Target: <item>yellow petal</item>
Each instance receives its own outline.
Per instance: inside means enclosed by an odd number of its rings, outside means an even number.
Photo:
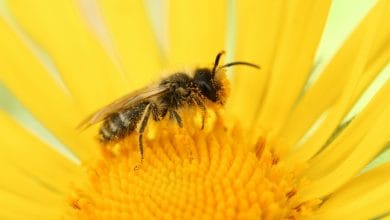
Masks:
[[[56,1],[44,0],[39,2],[25,1],[6,1],[16,20],[21,26],[48,54],[52,58],[62,77],[81,109],[89,112],[95,110],[115,98],[126,92],[124,81],[115,66],[111,61],[109,55],[105,53],[103,48],[96,38],[88,29],[82,19],[76,3],[72,1]]]
[[[314,2],[296,1],[285,4],[281,1],[262,1],[243,1],[238,3],[238,17],[239,21],[237,47],[237,59],[248,59],[261,65],[262,70],[255,75],[251,73],[244,73],[244,69],[235,75],[235,93],[232,99],[232,107],[238,114],[242,115],[245,109],[245,118],[251,122],[255,116],[262,127],[277,129],[281,126],[292,106],[299,95],[311,69],[313,59],[324,25],[329,7],[331,1],[318,1]],[[266,91],[264,104],[262,98],[263,91]],[[240,106],[241,113],[235,106]],[[260,109],[264,109],[259,117]]]
[[[86,138],[79,135],[75,128],[83,116],[74,105],[74,100],[69,95],[56,81],[43,65],[42,60],[38,60],[26,42],[23,42],[20,35],[13,31],[13,27],[6,24],[4,20],[0,18],[0,46],[3,50],[0,54],[0,80],[3,81],[12,92],[29,110],[46,127],[52,131],[56,137],[69,147],[81,158],[86,158],[92,151],[90,147],[94,146],[93,142],[90,140],[90,136]]]
[[[371,219],[387,213],[390,209],[390,204],[387,199],[390,198],[390,163],[387,163],[368,172],[354,179],[339,190],[330,196],[312,218],[313,219]]]
[[[300,94],[313,66],[314,58],[318,43],[320,39],[329,8],[330,1],[312,1],[311,4],[306,1],[302,1],[298,3],[294,2],[289,7],[286,16],[287,18],[284,24],[271,70],[272,74],[270,79],[266,96],[262,108],[263,110],[258,118],[258,122],[260,126],[276,130],[280,129],[293,106]]]
[[[113,40],[115,48],[118,58],[127,78],[127,82],[126,85],[129,92],[133,88],[142,87],[149,83],[152,80],[157,80],[162,66],[164,62],[162,51],[158,46],[155,35],[154,35],[144,6],[143,1],[113,1],[101,0],[100,3],[102,15],[107,26],[110,36]]]
[[[390,101],[390,96],[388,95],[390,92],[390,81],[388,81],[382,89],[377,93],[373,99],[362,112],[357,115],[352,121],[329,146],[310,161],[311,165],[308,171],[306,171],[306,175],[317,178],[331,171],[344,161],[344,160],[355,148],[358,144],[377,122],[378,118]],[[370,151],[370,148],[366,149]]]
[[[315,179],[313,178],[311,183],[301,190],[301,195],[302,199],[316,198],[326,196],[344,184],[355,175],[377,155],[384,147],[390,137],[389,131],[390,119],[390,105],[387,105],[383,111],[379,116],[369,131],[350,154],[330,172]]]
[[[205,65],[213,63],[215,55],[220,51],[225,48],[225,37],[230,28],[230,24],[226,24],[227,18],[227,1],[221,0],[212,1],[202,0],[194,1],[189,4],[185,1],[170,1],[168,6],[169,18],[169,43],[168,48],[170,49],[168,55],[169,62],[171,65],[175,65],[181,68],[185,65],[192,67],[195,65]]]
[[[0,219],[18,219],[22,220],[27,219],[40,219],[44,220],[46,219],[50,220],[55,219],[60,219],[63,211],[58,203],[53,203],[43,204],[34,200],[2,190],[0,190],[0,205],[2,209],[0,215]]]
[[[18,172],[41,184],[58,193],[63,193],[68,191],[69,181],[78,177],[80,171],[80,167],[44,144],[36,138],[31,135],[5,115],[4,113],[0,112],[0,130],[2,134],[2,137],[0,141],[0,155],[1,161],[6,162],[15,167],[11,172]],[[18,184],[12,185],[8,177],[1,178],[1,182],[10,187],[15,187],[18,185],[24,190],[29,189]],[[2,175],[10,174],[11,171],[3,170]]]
[[[389,64],[390,56],[390,44],[388,43],[390,36],[390,22],[381,22],[379,25],[378,31],[371,48],[371,52],[370,61],[369,59],[365,68],[365,72],[362,77],[358,84],[357,88],[351,100],[357,100],[362,93],[368,86],[372,80],[376,77],[379,72]],[[387,12],[384,19],[389,19],[389,16]]]
[[[352,106],[360,95],[378,73],[380,69],[388,63],[389,52],[387,51],[385,46],[390,32],[389,23],[390,23],[388,1],[379,1],[339,51],[324,71],[318,80],[306,93],[296,108],[292,113],[283,130],[282,135],[288,139],[291,144],[297,143],[298,141],[323,112],[332,107],[333,114],[329,117],[327,125],[318,136],[312,137],[319,142],[309,146],[318,147],[318,144],[322,144],[340,120]],[[349,97],[344,93],[349,90]],[[345,100],[341,101],[341,95]],[[357,83],[354,87],[353,82]],[[339,112],[339,115],[334,114]]]
[[[58,203],[62,198],[65,194],[62,195],[57,191],[47,185],[43,184],[43,182],[37,178],[27,173],[21,168],[9,163],[5,158],[1,158],[2,160],[0,164],[2,168],[2,172],[0,174],[1,179],[0,182],[0,189],[16,196],[19,196],[30,200],[39,202],[43,204],[49,205],[53,203]],[[31,164],[28,165],[32,166]]]
[[[252,62],[261,66],[261,71],[246,68],[239,71],[238,67],[235,71],[232,88],[234,91],[229,99],[228,108],[233,114],[241,117],[245,123],[252,123],[260,109],[259,108],[263,100],[265,92],[267,89],[268,78],[271,76],[270,71],[273,59],[277,46],[283,22],[281,15],[285,13],[286,9],[283,5],[283,1],[237,1],[237,27],[236,31],[237,37],[235,44],[236,49],[235,60],[243,60],[248,62]]]

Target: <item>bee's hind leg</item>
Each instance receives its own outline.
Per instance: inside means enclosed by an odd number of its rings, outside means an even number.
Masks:
[[[144,158],[143,137],[143,135],[149,119],[151,111],[151,104],[148,104],[141,119],[141,123],[139,129],[139,148],[141,156],[141,164]]]
[[[180,128],[181,127],[182,129],[183,125],[182,118],[180,116],[175,110],[170,110],[169,112],[170,116],[169,116],[171,120],[175,119]]]

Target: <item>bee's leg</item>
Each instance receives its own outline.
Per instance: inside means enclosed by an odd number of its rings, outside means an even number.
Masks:
[[[144,111],[144,113],[141,119],[141,122],[139,130],[139,145],[141,157],[141,162],[142,162],[144,157],[143,146],[143,137],[144,131],[148,122],[149,117],[151,112],[151,105],[153,104],[148,104]]]
[[[202,111],[202,125],[201,129],[203,130],[204,129],[205,121],[207,113],[206,107],[204,105],[200,105],[200,107]]]
[[[165,107],[160,108],[156,106],[157,107],[152,108],[152,112],[153,118],[155,121],[159,121],[163,119],[166,115],[168,111],[169,110]]]
[[[182,120],[179,114],[174,110],[171,110],[169,111],[170,115],[170,119],[175,119],[177,123],[179,126],[180,127],[182,128],[183,126]]]
[[[205,105],[203,101],[197,97],[193,97],[193,99],[195,102],[199,107],[202,111],[202,125],[201,129],[203,130],[204,129],[206,114],[207,116],[207,110]]]

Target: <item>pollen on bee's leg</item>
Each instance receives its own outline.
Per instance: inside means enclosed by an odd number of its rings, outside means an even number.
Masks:
[[[290,164],[285,164],[270,144],[280,143],[273,140],[267,140],[266,136],[259,137],[255,143],[251,143],[252,138],[248,136],[248,132],[237,123],[228,123],[222,114],[216,114],[215,120],[210,124],[211,130],[200,130],[194,121],[193,114],[182,112],[184,126],[180,129],[176,124],[166,120],[156,123],[145,131],[144,150],[144,159],[141,166],[134,170],[135,165],[139,164],[140,153],[138,147],[137,134],[133,134],[118,143],[119,148],[107,156],[103,156],[87,166],[87,178],[78,184],[68,203],[70,212],[79,219],[162,219],[167,218],[186,219],[277,219],[284,218],[295,219],[304,215],[308,215],[318,207],[320,200],[314,200],[302,202],[297,200],[302,183],[299,177],[299,170]],[[151,136],[146,134],[153,131]]]

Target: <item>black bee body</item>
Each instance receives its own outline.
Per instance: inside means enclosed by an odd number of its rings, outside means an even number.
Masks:
[[[177,111],[184,107],[197,107],[201,109],[203,113],[203,129],[206,112],[205,102],[217,103],[222,105],[226,97],[225,86],[221,77],[216,77],[217,73],[223,74],[218,70],[235,65],[245,65],[257,68],[260,68],[253,64],[245,62],[232,62],[222,66],[218,66],[220,58],[224,52],[220,52],[216,57],[213,68],[199,68],[195,70],[193,76],[183,73],[177,73],[163,79],[159,83],[131,93],[123,97],[104,107],[88,117],[80,123],[79,127],[88,127],[103,120],[99,133],[101,142],[105,143],[118,141],[125,137],[138,128],[141,158],[143,158],[143,134],[150,117],[155,121],[159,121],[165,118],[168,114],[170,119],[176,121],[179,126],[183,126],[181,117]]]
[[[217,93],[222,87],[218,82],[213,82],[213,78],[211,76],[211,70],[207,69],[196,69],[194,77],[192,77],[184,73],[180,73],[174,74],[164,79],[160,82],[159,86],[164,86],[168,88],[162,95],[144,99],[137,103],[135,103],[129,107],[113,113],[107,117],[100,129],[100,140],[103,142],[108,142],[120,140],[133,132],[141,121],[139,128],[140,140],[140,144],[142,147],[142,137],[146,124],[151,117],[154,121],[161,121],[168,113],[170,119],[175,120],[180,127],[183,126],[181,117],[176,110],[186,107],[199,106],[205,113],[206,109],[204,104],[205,98],[215,102],[219,101]]]
[[[136,129],[138,123],[141,118],[144,111],[149,102],[145,101],[146,102],[139,103],[127,109],[122,110],[112,114],[106,119],[101,127],[99,132],[100,136],[100,142],[107,142],[120,139],[124,137]]]

